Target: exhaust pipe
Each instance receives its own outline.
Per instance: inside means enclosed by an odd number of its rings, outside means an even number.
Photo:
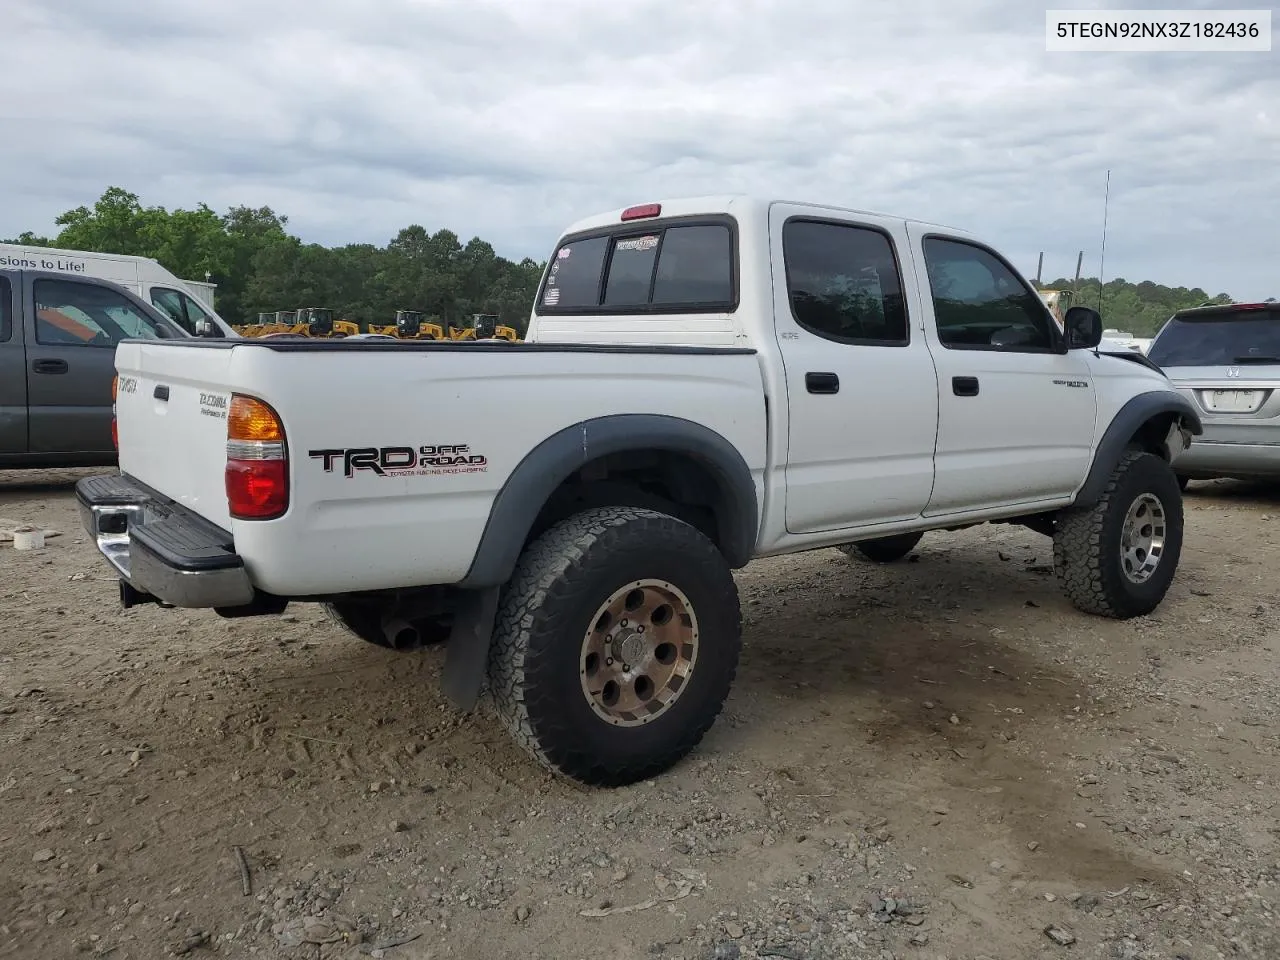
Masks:
[[[391,648],[402,651],[414,650],[421,646],[421,637],[418,629],[407,621],[399,618],[391,618],[382,620],[381,628],[388,644]]]

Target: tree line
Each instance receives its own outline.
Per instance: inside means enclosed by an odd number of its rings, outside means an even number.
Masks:
[[[1048,289],[1075,290],[1071,303],[1094,308],[1099,311],[1106,327],[1126,332],[1138,337],[1151,337],[1178,310],[1210,304],[1216,305],[1234,302],[1228,294],[1221,293],[1211,296],[1202,288],[1169,287],[1147,281],[1134,284],[1120,277],[1100,285],[1098,278],[1082,278],[1077,288],[1072,280],[1060,278],[1046,285]]]
[[[231,324],[254,322],[260,313],[309,307],[330,307],[336,318],[376,324],[392,324],[397,309],[416,310],[462,326],[473,313],[495,314],[523,335],[544,265],[527,257],[517,263],[497,255],[490,244],[476,237],[463,244],[454,232],[444,229],[431,233],[419,224],[405,227],[385,246],[354,244],[332,247],[305,242],[287,232],[288,218],[266,207],[237,206],[220,215],[203,202],[191,210],[142,205],[137,195],[119,187],[109,187],[92,207],[80,206],[57,217],[58,233],[50,238],[27,232],[8,242],[65,249],[153,257],[179,278],[215,282],[217,312]]]
[[[54,221],[60,232],[49,238],[26,232],[11,242],[50,247],[153,257],[180,278],[217,283],[217,311],[231,323],[254,322],[258,313],[312,306],[332,308],[335,316],[366,324],[391,324],[397,309],[417,310],[460,325],[473,313],[495,314],[523,335],[544,264],[528,258],[515,262],[497,255],[490,244],[476,237],[464,244],[447,228],[431,233],[418,224],[405,227],[385,246],[354,244],[332,247],[305,242],[287,232],[288,218],[267,207],[236,206],[221,215],[202,202],[193,210],[144,207],[136,194],[115,186],[108,188],[92,207],[81,206],[65,212]],[[1201,288],[1169,287],[1147,281],[1134,284],[1120,278],[1101,284],[1094,278],[1074,282],[1062,277],[1044,286],[1050,289],[1076,289],[1074,302],[1100,309],[1106,326],[1149,337],[1177,310],[1209,303],[1232,303],[1225,292],[1211,297]]]

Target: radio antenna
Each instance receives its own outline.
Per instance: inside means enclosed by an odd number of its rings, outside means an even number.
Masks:
[[[1109,168],[1106,172],[1106,189],[1104,201],[1104,218],[1102,234],[1099,279],[1099,290],[1098,313],[1102,314],[1104,287],[1105,254],[1108,210],[1109,206],[1109,192],[1110,172]]]

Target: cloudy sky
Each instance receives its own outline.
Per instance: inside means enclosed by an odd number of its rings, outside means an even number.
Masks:
[[[1112,171],[1105,275],[1226,291],[1240,300],[1280,295],[1280,42],[1272,53],[1047,54],[1043,5],[1014,0],[623,0],[5,0],[5,95],[0,101],[0,236],[51,231],[54,216],[118,184],[162,206],[270,205],[305,239],[325,243],[384,242],[410,222],[484,237],[506,256],[546,259],[561,226],[588,213],[668,196],[741,191],[829,202],[950,223],[982,233],[1030,274],[1044,250],[1046,279],[1073,273],[1077,251],[1085,250],[1085,274],[1098,273],[1106,169]],[[1053,7],[1177,7],[1180,2],[1091,4],[1063,1]]]

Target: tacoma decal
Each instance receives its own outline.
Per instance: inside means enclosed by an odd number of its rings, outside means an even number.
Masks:
[[[485,472],[488,466],[487,456],[471,453],[469,445],[461,444],[444,445],[398,446],[317,449],[309,451],[309,458],[321,460],[326,473],[334,472],[340,462],[344,477],[353,477],[357,471],[367,471],[378,476],[428,476]]]
[[[199,400],[200,411],[202,415],[220,419],[226,419],[229,405],[229,398],[225,395],[201,393]]]

